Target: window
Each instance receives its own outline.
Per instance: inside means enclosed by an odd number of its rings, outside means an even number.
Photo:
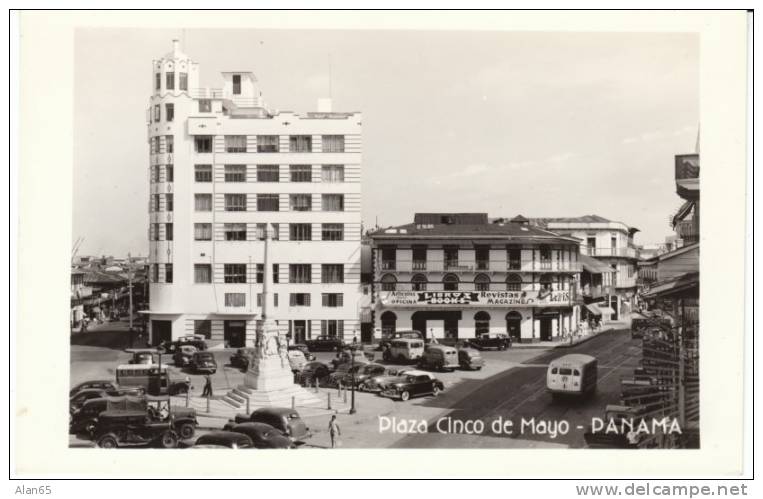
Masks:
[[[210,223],[194,223],[194,239],[198,241],[206,241],[212,239],[212,227]]]
[[[188,89],[188,77],[187,73],[181,72],[179,74],[179,90],[183,91],[187,91]]]
[[[175,211],[174,210],[174,195],[170,193],[166,194],[165,195],[165,210],[169,212]]]
[[[153,138],[154,145],[153,147],[154,153],[158,154],[159,153],[161,152],[160,147],[160,139],[162,139],[158,136],[157,136]]]
[[[161,88],[161,73],[155,73],[155,88],[156,90],[160,90]]]
[[[289,241],[308,241],[312,240],[312,234],[311,232],[312,228],[312,224],[289,224]]]
[[[489,246],[475,246],[475,252],[476,266],[478,270],[488,270],[489,266]]]
[[[210,264],[194,264],[194,283],[212,283],[212,269]]]
[[[289,137],[289,142],[290,152],[312,152],[312,137],[308,135],[294,135]]]
[[[256,269],[256,283],[260,284],[264,283],[264,264],[257,264]],[[278,276],[279,268],[279,264],[272,264],[272,280],[271,282],[275,283],[279,283],[279,274]]]
[[[166,75],[166,89],[170,90],[174,90],[175,86],[175,73],[173,72],[167,72]]]
[[[165,106],[166,121],[171,122],[174,120],[174,104],[172,103],[166,103]]]
[[[235,95],[240,95],[241,93],[241,75],[235,74],[232,77],[232,93]]]
[[[279,136],[275,135],[257,135],[257,152],[262,153],[279,152]]]
[[[152,282],[159,282],[159,265],[154,263],[151,267],[152,273],[151,283]]]
[[[382,246],[381,249],[381,262],[382,270],[395,270],[396,266],[396,246]]]
[[[489,333],[490,327],[490,315],[483,311],[477,312],[474,317],[475,321],[475,335],[478,337]]]
[[[458,247],[450,246],[444,248],[444,252],[445,268],[458,267],[459,263],[459,256]]]
[[[246,136],[240,135],[225,135],[225,148],[226,152],[231,153],[241,153],[247,151],[246,144]]]
[[[157,212],[160,211],[160,195],[158,194],[154,194],[153,196],[152,194],[153,206],[153,211]]]
[[[322,241],[340,241],[344,240],[344,225],[340,223],[327,223],[322,225]]]
[[[204,164],[198,164],[194,166],[195,180],[197,182],[212,182],[212,165]]]
[[[239,193],[233,194],[224,194],[225,207],[225,211],[246,211],[247,204],[246,197],[248,195]]]
[[[152,166],[151,168],[151,172],[152,182],[160,182],[160,167],[158,166]]]
[[[344,165],[322,165],[322,182],[333,183],[340,182],[344,182]]]
[[[506,279],[506,291],[522,291],[522,279],[520,275],[514,274],[509,274]]]
[[[268,224],[262,223],[258,223],[256,226],[256,240],[264,240],[265,236],[265,231]],[[279,224],[269,224],[271,225],[269,233],[272,240],[279,240]]]
[[[322,135],[322,151],[329,153],[339,153],[344,152],[345,141],[345,137],[342,135]]]
[[[322,194],[322,211],[344,211],[344,194]]]
[[[165,181],[168,182],[174,182],[174,165],[170,164],[169,164],[165,166],[165,171],[166,177]]]
[[[312,169],[311,165],[290,165],[290,178],[291,182],[312,182]]]
[[[173,264],[169,263],[168,263],[166,264],[165,265],[165,283],[172,283],[173,281]]]
[[[310,302],[311,302],[309,293],[291,293],[289,303],[290,306],[310,306]]]
[[[521,266],[521,250],[512,248],[507,250],[508,269],[513,270],[520,270]]]
[[[174,239],[174,227],[173,223],[166,223],[165,226],[165,240],[168,241],[173,241]]]
[[[490,285],[490,278],[484,274],[480,274],[475,277],[475,291],[489,291]]]
[[[195,194],[195,211],[204,211],[202,212],[212,211],[212,194]]]
[[[246,165],[225,165],[224,170],[224,174],[225,182],[246,182]]]
[[[457,291],[458,289],[459,280],[458,277],[452,274],[447,274],[443,279],[443,289],[446,291]]]
[[[279,182],[279,165],[257,165],[257,182]]]
[[[160,228],[160,224],[158,223],[152,223],[150,226],[150,235],[149,239],[155,241],[161,240],[159,238]]]
[[[311,272],[312,274],[311,264],[289,264],[289,283],[311,283]]]
[[[343,264],[322,264],[321,281],[323,283],[344,283],[344,271]]]
[[[544,275],[539,279],[540,285],[540,289],[543,290],[550,291],[554,289],[554,280],[552,276],[548,275]]]
[[[195,152],[200,153],[212,153],[212,136],[196,136],[194,139],[195,148]]]
[[[321,320],[321,335],[333,337],[337,337],[341,338],[344,334],[343,327],[343,320]]]
[[[224,264],[224,283],[246,283],[246,264]]]
[[[194,334],[203,336],[208,339],[212,338],[211,337],[211,320],[194,320]]]
[[[322,293],[322,307],[343,307],[343,293]]]
[[[381,287],[382,291],[396,291],[396,286],[397,280],[393,275],[389,274],[385,274],[381,279]]]
[[[154,120],[155,122],[159,122],[161,119],[161,108],[158,104],[154,106]]]
[[[311,211],[312,200],[312,196],[309,194],[290,194],[290,211]]]
[[[272,212],[279,211],[279,194],[256,194],[257,206],[257,211],[270,211]]]
[[[397,317],[394,313],[390,311],[385,311],[381,316],[381,321],[382,337],[386,337],[390,336],[395,332],[396,326],[396,321]]]
[[[210,112],[212,111],[211,100],[209,99],[199,99],[198,104],[198,108],[199,112],[203,113],[206,112]]]
[[[245,223],[224,223],[224,233],[226,241],[246,241],[246,237],[247,229]]]
[[[226,308],[227,307],[245,307],[246,301],[246,293],[225,293],[224,298]]]
[[[413,276],[411,281],[412,285],[412,291],[426,291],[427,287],[427,277],[421,274],[417,274]]]
[[[412,246],[412,262],[413,270],[426,270],[427,264],[427,250],[426,246],[417,246]]]

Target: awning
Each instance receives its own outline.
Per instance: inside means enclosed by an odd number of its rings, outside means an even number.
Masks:
[[[595,315],[602,315],[601,311],[596,304],[592,303],[590,304],[586,304],[585,306],[589,311]]]
[[[590,273],[596,274],[600,274],[612,272],[612,268],[596,259],[587,255],[581,254],[579,256],[579,260],[584,270]]]
[[[652,286],[648,291],[644,292],[642,296],[646,298],[660,298],[689,291],[694,293],[698,293],[699,283],[699,272],[695,272],[684,274],[671,280],[659,282]]]
[[[684,203],[679,209],[674,216],[672,220],[672,225],[674,227],[689,214],[694,206],[694,201],[689,200]]]
[[[597,306],[597,307],[601,312],[601,314],[611,314],[609,315],[615,314],[615,311],[611,308],[606,306],[602,307],[601,306]]]

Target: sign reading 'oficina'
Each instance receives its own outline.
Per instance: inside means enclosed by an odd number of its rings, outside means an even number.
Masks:
[[[440,305],[473,306],[477,307],[494,306],[498,307],[515,306],[549,306],[570,305],[571,295],[569,291],[541,291],[398,291],[381,292],[380,297],[381,303],[386,306],[417,306]]]

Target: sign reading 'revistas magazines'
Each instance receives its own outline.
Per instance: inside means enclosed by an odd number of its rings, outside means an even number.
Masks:
[[[513,306],[548,306],[569,305],[571,301],[570,291],[436,291],[390,291],[380,293],[380,302],[386,306],[413,306],[444,305],[469,306],[481,307],[490,306],[500,307]]]

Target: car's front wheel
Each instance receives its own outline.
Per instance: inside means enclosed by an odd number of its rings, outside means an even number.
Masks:
[[[98,440],[96,445],[100,448],[118,448],[118,440],[116,435],[110,433],[102,436]]]
[[[410,393],[407,391],[403,391],[400,395],[400,397],[402,401],[406,401],[409,400],[410,397]]]
[[[161,437],[159,443],[162,448],[168,449],[172,448],[176,448],[178,444],[178,438],[176,434],[172,431],[166,431]]]
[[[193,438],[195,434],[195,426],[191,423],[183,423],[178,429],[178,433],[180,438],[184,440]]]
[[[438,396],[440,390],[438,386],[435,385],[432,390],[432,395],[436,397],[437,396]]]

